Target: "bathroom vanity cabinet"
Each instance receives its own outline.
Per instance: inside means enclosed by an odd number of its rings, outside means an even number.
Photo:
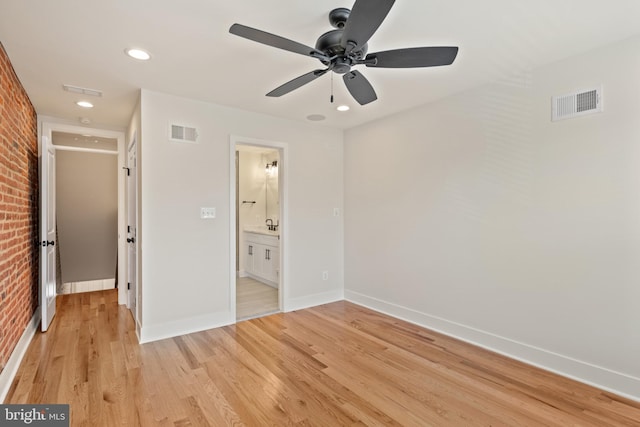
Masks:
[[[278,288],[279,278],[280,251],[279,244],[279,236],[275,234],[264,234],[244,231],[244,241],[243,245],[245,265],[245,272],[249,276],[272,287]]]

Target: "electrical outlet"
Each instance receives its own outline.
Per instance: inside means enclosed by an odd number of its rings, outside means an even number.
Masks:
[[[329,272],[327,271],[323,271],[322,274],[322,279],[323,281],[327,281],[329,278]]]

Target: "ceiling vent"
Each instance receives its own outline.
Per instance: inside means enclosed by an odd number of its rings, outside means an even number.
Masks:
[[[554,96],[552,99],[552,121],[556,121],[601,112],[603,111],[602,87],[598,87],[561,96]]]
[[[63,85],[63,90],[73,93],[81,94],[86,95],[100,97],[102,96],[102,91],[99,90],[80,87],[66,84]]]
[[[196,128],[173,124],[171,124],[170,129],[170,139],[173,141],[179,142],[196,143],[198,135]]]

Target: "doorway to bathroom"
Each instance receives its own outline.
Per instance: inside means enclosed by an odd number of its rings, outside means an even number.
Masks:
[[[235,146],[235,244],[236,249],[235,266],[235,294],[236,320],[243,320],[263,316],[281,311],[282,276],[281,272],[282,214],[281,202],[282,190],[281,171],[283,164],[280,148],[238,142]]]

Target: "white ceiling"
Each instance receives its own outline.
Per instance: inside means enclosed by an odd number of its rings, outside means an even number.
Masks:
[[[302,121],[314,113],[328,117],[321,125],[342,128],[348,128],[414,107],[491,80],[504,77],[640,33],[640,0],[397,0],[386,20],[369,42],[369,52],[406,47],[448,45],[460,46],[458,58],[452,66],[422,69],[378,69],[358,67],[377,90],[378,100],[362,107],[350,98],[339,75],[334,76],[336,104],[329,104],[331,73],[281,98],[268,98],[263,95],[290,79],[322,67],[317,60],[263,45],[228,34],[228,28],[236,22],[272,33],[312,46],[319,35],[329,30],[328,12],[335,7],[352,7],[353,0],[180,0],[2,0],[0,7],[0,38],[38,113],[75,120],[86,116],[94,125],[126,127],[135,105],[138,90],[142,88]],[[90,99],[96,106],[90,110],[82,110],[74,104],[80,96],[61,90],[64,83],[103,91],[103,97]],[[152,60],[145,63],[130,59],[123,53],[126,47],[143,47],[153,55]],[[343,102],[352,108],[346,113],[335,112],[335,107]]]
[[[54,131],[52,134],[52,141],[53,145],[62,146],[104,150],[117,152],[117,139],[113,138],[106,138],[87,134],[83,135],[80,135],[63,132]]]

